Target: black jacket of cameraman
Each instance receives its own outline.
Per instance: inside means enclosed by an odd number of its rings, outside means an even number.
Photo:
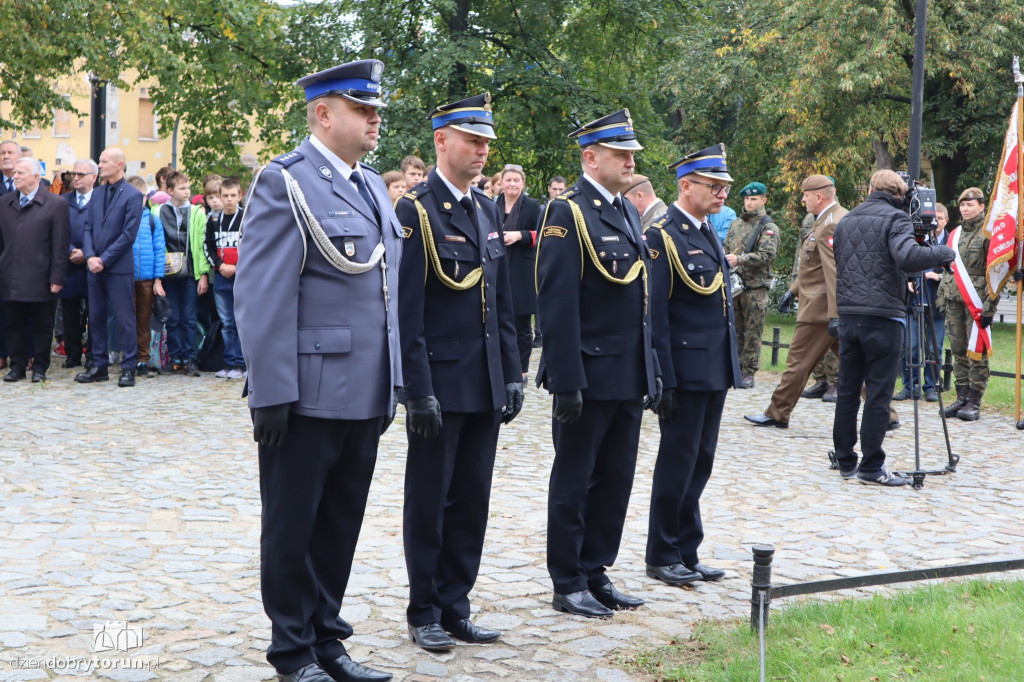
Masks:
[[[947,246],[921,246],[914,240],[912,220],[900,208],[901,200],[883,191],[873,191],[866,201],[849,212],[836,226],[833,245],[837,270],[837,310],[840,315],[867,315],[893,319],[905,317],[908,297],[907,273],[922,271],[952,262],[954,252]]]

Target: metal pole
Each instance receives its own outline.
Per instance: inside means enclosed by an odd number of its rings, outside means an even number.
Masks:
[[[754,564],[752,577],[751,608],[751,629],[757,632],[761,623],[766,626],[768,622],[768,613],[770,605],[771,575],[771,567],[775,548],[770,545],[754,545],[752,549]]]
[[[908,154],[908,173],[911,179],[915,181],[919,179],[921,162],[921,149],[925,53],[926,43],[926,28],[927,0],[917,0],[915,23],[915,41],[912,83],[910,136]]]
[[[106,91],[107,81],[101,79],[90,73],[91,92],[90,133],[90,156],[94,161],[98,162],[101,153],[106,146]]]
[[[780,334],[781,332],[780,327],[773,327],[771,362],[772,366],[777,366],[779,362]]]
[[[1017,90],[1017,189],[1018,190],[1016,244],[1017,253],[1016,268],[1017,281],[1016,348],[1015,411],[1015,420],[1021,429],[1021,384],[1022,362],[1022,287],[1024,283],[1019,278],[1021,274],[1023,253],[1022,242],[1024,238],[1024,197],[1021,178],[1024,171],[1024,74],[1020,72],[1019,59],[1015,56],[1013,60],[1013,72]]]
[[[172,139],[172,154],[171,167],[177,169],[178,145],[178,135],[180,120],[180,116],[175,118]]]

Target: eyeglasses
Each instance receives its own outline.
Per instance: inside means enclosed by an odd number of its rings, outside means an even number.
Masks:
[[[732,188],[732,185],[717,185],[700,181],[694,179],[690,179],[690,182],[697,184],[703,185],[710,188],[712,195],[719,198],[728,196]]]
[[[79,177],[77,178],[85,177],[93,174],[94,173],[74,172],[69,173],[74,177]]]

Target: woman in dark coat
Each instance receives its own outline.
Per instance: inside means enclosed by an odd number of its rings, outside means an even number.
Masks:
[[[504,167],[501,177],[502,192],[497,201],[500,214],[503,218],[504,240],[508,254],[510,279],[517,334],[517,341],[524,381],[528,370],[533,339],[532,319],[536,311],[535,267],[537,232],[540,215],[540,205],[536,200],[524,195],[525,175],[521,166],[510,164]]]

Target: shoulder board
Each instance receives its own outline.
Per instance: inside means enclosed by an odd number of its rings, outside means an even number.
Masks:
[[[663,229],[665,225],[669,222],[670,217],[666,214],[665,216],[657,220],[650,225],[647,229],[651,229],[654,228],[659,229]]]
[[[379,175],[380,174],[378,170],[364,163],[360,162],[360,167],[373,173],[377,175]]]
[[[426,181],[419,183],[407,192],[404,196],[411,199],[416,199],[430,193],[430,186]]]
[[[492,201],[491,197],[490,197],[484,192],[477,187],[474,184],[471,188],[471,193],[476,196],[481,197],[489,201]]]
[[[283,154],[271,160],[277,163],[284,167],[287,167],[303,159],[304,155],[300,152],[294,149],[293,151]]]
[[[579,189],[574,186],[569,188],[561,194],[556,197],[556,199],[567,200],[579,193]]]

